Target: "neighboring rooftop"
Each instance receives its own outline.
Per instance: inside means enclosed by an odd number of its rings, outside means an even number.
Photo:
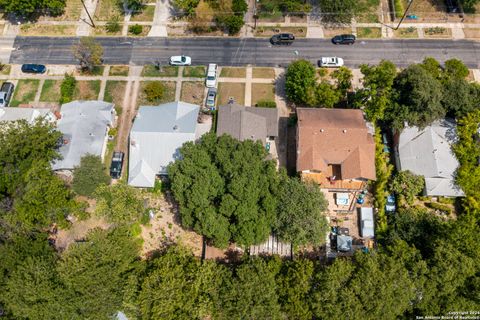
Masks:
[[[54,170],[70,170],[79,165],[81,158],[87,154],[97,155],[103,157],[105,150],[108,128],[113,124],[115,116],[114,105],[108,102],[92,100],[94,101],[75,101],[62,105],[60,113],[61,117],[57,122],[57,128],[63,135],[64,144],[60,147],[59,151],[63,159],[55,162],[52,166]]]
[[[375,143],[372,135],[373,131],[364,120],[362,110],[344,109],[337,109],[297,108],[298,121],[297,140],[297,171],[329,172],[333,170],[329,166],[339,166],[340,179],[364,179],[375,180]]]
[[[140,187],[153,187],[155,182],[156,175],[166,174],[168,165],[180,157],[179,148],[186,142],[191,141],[195,141],[199,106],[182,102],[173,102],[155,106],[141,106],[139,109],[130,133],[130,143],[129,147],[130,151],[129,162],[129,185]]]
[[[264,144],[266,138],[271,136],[276,137],[278,136],[278,122],[279,116],[278,109],[274,108],[248,107],[235,104],[229,104],[221,107],[218,110],[217,135],[227,134],[241,141],[249,139],[255,141],[259,140]]]
[[[457,138],[456,131],[456,126],[453,120],[439,120],[424,129],[420,129],[416,127],[407,127],[400,133],[398,144],[399,166],[399,170],[409,170],[418,175],[423,175],[425,178],[426,187],[425,191],[428,196],[464,196],[463,192],[455,183],[455,172],[459,164],[452,150],[451,146]]]
[[[54,121],[54,116],[50,110],[46,108],[45,109],[41,108],[26,108],[8,107],[0,108],[0,122],[14,121],[21,120],[25,120],[29,123],[33,123],[37,118],[44,117],[50,121]]]

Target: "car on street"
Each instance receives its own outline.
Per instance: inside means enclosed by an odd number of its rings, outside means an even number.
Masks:
[[[207,72],[206,83],[206,87],[211,88],[212,88],[216,87],[217,77],[217,65],[215,64],[209,64],[208,67]]]
[[[110,176],[114,179],[119,179],[121,176],[122,169],[124,157],[124,153],[119,151],[115,151],[113,154],[110,169]]]
[[[45,65],[37,64],[23,64],[21,68],[21,71],[25,73],[29,73],[42,74],[46,72],[46,67]]]
[[[344,65],[344,61],[342,58],[336,57],[323,57],[319,60],[318,61],[318,66],[321,67],[340,67]]]
[[[386,201],[385,210],[388,212],[394,212],[396,209],[396,203],[394,194],[389,194],[387,197]]]
[[[206,106],[208,109],[212,111],[215,110],[215,102],[217,91],[215,88],[210,88],[208,91],[206,101]]]
[[[351,34],[341,34],[343,35],[338,35],[332,38],[332,42],[337,45],[338,44],[354,45],[356,39],[355,35]]]
[[[14,85],[12,83],[8,82],[4,82],[1,87],[0,90],[0,107],[7,107],[10,101],[13,94],[14,89]]]
[[[293,34],[287,33],[281,33],[279,34],[273,35],[270,40],[271,44],[276,45],[280,45],[284,44],[287,45],[291,45],[295,39],[295,37]]]
[[[169,61],[170,65],[175,66],[187,66],[191,65],[191,59],[189,56],[181,55],[179,56],[171,56]]]

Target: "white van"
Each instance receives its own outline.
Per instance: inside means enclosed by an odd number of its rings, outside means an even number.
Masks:
[[[206,87],[211,88],[212,88],[216,87],[217,77],[217,65],[215,64],[209,64],[208,67],[207,72],[206,83]]]

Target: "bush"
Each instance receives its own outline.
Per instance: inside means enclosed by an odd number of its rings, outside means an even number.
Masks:
[[[121,26],[119,22],[119,18],[118,16],[114,16],[110,21],[108,21],[105,27],[106,31],[109,33],[115,33],[120,31],[121,30]]]
[[[139,35],[140,34],[143,32],[143,26],[141,25],[136,24],[129,27],[129,32],[135,35]]]
[[[276,102],[271,100],[260,100],[256,103],[256,107],[272,108],[276,108]]]
[[[229,16],[218,19],[218,23],[226,28],[228,32],[230,35],[234,35],[238,33],[240,31],[244,24],[243,15],[242,16],[232,15],[233,16]]]
[[[440,203],[434,202],[428,202],[424,204],[430,208],[444,212],[448,214],[451,214],[453,209],[448,206]]]
[[[248,8],[248,5],[245,0],[232,0],[232,10],[235,14],[239,16],[243,16],[243,14],[247,12]]]
[[[61,96],[60,99],[60,104],[68,103],[68,102],[72,101],[77,82],[74,76],[65,73],[65,77],[61,84],[60,89]]]
[[[154,102],[163,98],[164,94],[165,88],[163,84],[159,82],[150,82],[145,86],[144,90],[147,100],[151,102]]]
[[[454,205],[455,203],[455,198],[443,197],[438,197],[438,200],[437,200],[439,203],[446,204]]]

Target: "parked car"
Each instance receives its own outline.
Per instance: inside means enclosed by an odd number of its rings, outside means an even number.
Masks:
[[[387,197],[386,201],[385,210],[388,212],[394,212],[396,209],[396,200],[394,194],[389,194]]]
[[[216,87],[217,77],[217,65],[215,64],[209,64],[208,67],[207,72],[206,83],[206,87],[211,88],[212,88]]]
[[[448,14],[449,13],[461,13],[461,10],[459,4],[457,0],[445,0],[445,2]]]
[[[293,34],[287,33],[281,33],[279,34],[273,35],[270,40],[271,44],[275,45],[279,45],[283,44],[287,45],[291,45],[295,39],[295,37]]]
[[[0,107],[7,107],[10,101],[14,91],[14,86],[12,83],[8,82],[4,82],[1,87],[0,90]]]
[[[177,66],[187,66],[191,65],[191,59],[189,56],[181,55],[179,56],[171,56],[169,61],[170,65]]]
[[[351,34],[341,34],[343,35],[338,35],[332,38],[332,42],[337,45],[338,44],[343,44],[352,45],[354,44],[356,39],[355,35]]]
[[[321,67],[340,67],[344,65],[344,61],[342,58],[336,57],[323,57],[319,60],[318,61],[318,66]]]
[[[215,111],[215,102],[217,91],[215,88],[211,88],[208,90],[206,102],[206,107],[213,111],[214,109]]]
[[[42,74],[46,72],[46,67],[45,65],[37,64],[23,64],[21,68],[21,71],[25,73],[37,73]]]
[[[117,151],[113,153],[110,169],[110,176],[114,179],[119,179],[121,176],[122,169],[124,157],[124,153],[122,152]]]

